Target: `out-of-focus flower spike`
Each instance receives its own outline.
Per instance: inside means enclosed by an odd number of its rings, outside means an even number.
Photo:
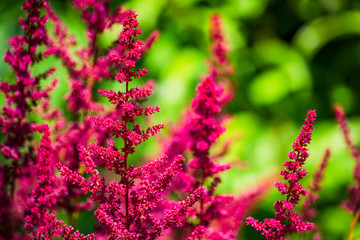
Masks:
[[[0,187],[1,204],[0,209],[0,236],[5,236],[6,239],[23,238],[23,234],[16,229],[21,229],[25,211],[15,211],[20,204],[27,203],[30,197],[28,191],[24,191],[23,187],[18,187],[22,182],[32,186],[34,180],[36,159],[35,150],[33,146],[33,133],[44,131],[43,126],[30,121],[28,117],[38,105],[41,100],[48,100],[49,96],[49,92],[52,88],[42,87],[42,80],[50,76],[56,68],[51,68],[41,73],[35,75],[33,71],[33,66],[54,53],[49,49],[47,49],[48,39],[48,35],[45,26],[48,19],[42,12],[47,1],[41,0],[26,0],[22,7],[25,12],[25,18],[20,18],[19,22],[23,30],[23,36],[13,36],[8,42],[11,48],[7,50],[3,59],[11,67],[15,77],[11,83],[0,82],[0,91],[4,93],[5,97],[5,103],[2,107],[0,119],[0,128],[6,139],[0,145],[1,153],[5,159],[0,165],[0,176],[2,177]]]
[[[180,216],[181,216],[185,214],[189,211],[191,206],[197,201],[198,201],[203,197],[206,192],[206,189],[202,186],[198,188],[184,200],[179,202],[179,205],[174,207],[173,209],[167,209],[165,212],[165,217],[164,221],[160,221],[156,223],[155,224],[153,228],[154,231],[150,234],[146,240],[150,240],[157,239],[162,233],[165,230],[170,226],[174,224],[180,226],[184,223],[182,222]]]
[[[322,186],[321,184],[323,180],[324,176],[325,168],[327,167],[328,163],[331,153],[329,149],[326,149],[325,153],[321,162],[318,168],[314,174],[313,179],[309,186],[309,191],[302,206],[303,207],[303,211],[302,218],[305,220],[309,220],[315,217],[316,216],[316,212],[314,208],[312,207],[315,202],[317,202],[318,198],[318,192],[321,190]]]
[[[159,31],[155,31],[153,32],[152,32],[146,40],[142,49],[143,52],[145,52],[149,50],[153,45],[155,41],[159,38],[160,34],[160,32]]]
[[[334,112],[336,116],[338,123],[339,124],[343,134],[346,143],[350,150],[351,155],[355,160],[356,162],[360,163],[360,152],[357,147],[353,142],[350,137],[350,133],[347,121],[343,107],[339,104],[335,104],[337,105],[334,105]]]
[[[210,31],[211,47],[210,45],[212,56],[209,62],[209,70],[213,77],[222,79],[225,78],[233,73],[233,69],[227,56],[228,52],[229,52],[227,44],[224,36],[221,16],[218,14],[213,14],[210,20]]]

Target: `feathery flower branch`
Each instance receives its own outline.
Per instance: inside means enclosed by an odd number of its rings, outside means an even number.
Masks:
[[[25,228],[31,235],[33,239],[45,239],[54,238],[58,236],[62,236],[67,239],[74,239],[81,240],[85,239],[94,240],[94,234],[86,235],[88,236],[82,234],[77,231],[73,232],[74,228],[65,224],[64,221],[56,219],[56,215],[49,211],[55,207],[57,200],[61,194],[61,190],[57,188],[53,171],[53,148],[51,142],[49,127],[48,125],[41,125],[37,127],[39,131],[43,132],[40,148],[38,153],[36,169],[37,167],[37,177],[38,181],[35,186],[32,192],[32,206],[30,211],[25,218]]]
[[[325,153],[318,168],[315,173],[314,173],[312,182],[309,184],[309,188],[307,196],[304,201],[302,205],[303,209],[302,219],[310,220],[316,217],[316,211],[313,207],[313,204],[316,203],[319,197],[319,193],[317,193],[321,190],[322,186],[321,184],[323,180],[326,167],[327,167],[331,152],[329,149],[326,149]]]
[[[343,107],[338,104],[334,106],[334,112],[336,116],[337,120],[342,132],[345,139],[346,144],[349,148],[351,157],[356,161],[353,174],[356,182],[354,185],[350,186],[348,190],[349,198],[348,200],[343,202],[343,205],[348,209],[354,214],[347,237],[348,240],[352,239],[352,236],[354,232],[360,217],[360,193],[359,195],[360,189],[360,152],[357,147],[350,138],[350,131],[348,126],[347,121]]]
[[[88,180],[76,172],[61,164],[57,165],[61,173],[68,181],[81,187],[84,192],[91,192],[91,200],[99,202],[99,206],[95,211],[95,217],[105,230],[109,239],[157,239],[169,226],[182,224],[178,220],[188,213],[191,206],[203,196],[205,190],[201,187],[197,188],[191,195],[171,208],[166,209],[164,218],[153,216],[153,212],[161,198],[161,194],[181,169],[184,161],[183,156],[178,156],[157,178],[152,178],[152,174],[167,161],[168,157],[164,156],[142,167],[135,167],[129,163],[129,156],[135,152],[135,148],[152,136],[158,133],[164,126],[160,124],[142,130],[140,125],[134,121],[142,115],[146,116],[159,111],[159,107],[142,107],[135,101],[151,95],[151,90],[140,87],[130,88],[129,83],[135,79],[143,76],[147,73],[146,69],[133,70],[136,63],[140,58],[143,52],[143,45],[142,41],[135,39],[141,33],[134,11],[128,10],[122,20],[123,29],[120,35],[119,48],[123,51],[110,50],[110,58],[119,70],[115,77],[120,84],[125,83],[125,92],[100,89],[99,94],[108,99],[121,113],[121,120],[115,120],[109,117],[89,117],[88,120],[98,125],[111,135],[123,139],[123,147],[119,150],[114,146],[114,142],[109,140],[107,147],[92,145],[86,148],[79,146],[81,152],[80,159],[86,168],[85,172],[92,175]],[[113,181],[107,184],[94,167],[98,165],[113,171],[121,177],[120,181]]]
[[[31,113],[41,100],[47,100],[49,97],[49,92],[56,86],[57,80],[55,79],[48,87],[42,88],[39,83],[49,77],[55,70],[55,68],[51,68],[36,76],[32,70],[33,66],[54,53],[49,47],[41,51],[39,47],[46,46],[48,39],[46,28],[47,16],[42,16],[42,10],[46,6],[47,2],[43,0],[26,0],[22,7],[26,14],[25,18],[20,18],[19,22],[24,32],[22,36],[14,36],[8,42],[12,49],[7,51],[3,59],[11,66],[12,70],[16,77],[14,83],[0,82],[0,91],[5,94],[5,103],[2,109],[0,120],[0,126],[2,133],[6,136],[6,140],[0,144],[1,153],[6,160],[0,164],[0,176],[1,180],[0,189],[0,235],[4,236],[8,239],[15,238],[14,229],[19,227],[17,225],[22,223],[23,215],[23,211],[16,211],[16,206],[20,204],[26,205],[28,201],[29,193],[25,186],[26,185],[31,185],[34,177],[34,165],[36,164],[35,149],[33,142],[33,133],[37,131],[38,124],[34,122],[30,122],[28,118]],[[25,184],[22,186],[18,183],[22,181]]]
[[[293,211],[296,204],[298,204],[301,197],[301,195],[306,196],[307,192],[299,182],[308,172],[302,167],[309,155],[307,147],[311,140],[311,134],[316,116],[315,110],[309,110],[306,118],[299,134],[295,141],[292,145],[293,151],[289,152],[289,158],[292,160],[284,162],[285,170],[280,172],[286,182],[287,183],[277,182],[276,181],[275,186],[281,194],[286,196],[286,200],[277,200],[274,205],[275,211],[275,217],[270,219],[265,219],[261,222],[251,217],[246,218],[246,224],[252,226],[255,230],[263,232],[261,233],[266,239],[279,240],[285,240],[287,235],[291,235],[293,233],[311,230],[314,228],[314,224],[310,222],[304,221]]]

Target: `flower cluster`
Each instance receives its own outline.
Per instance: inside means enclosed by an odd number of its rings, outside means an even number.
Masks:
[[[186,112],[184,123],[180,124],[180,130],[174,131],[172,142],[166,150],[170,157],[190,149],[193,159],[189,163],[189,168],[185,168],[185,170],[174,184],[174,188],[179,194],[193,191],[197,186],[208,185],[207,190],[204,196],[200,201],[200,206],[194,210],[194,214],[197,218],[198,224],[187,223],[183,229],[190,229],[179,232],[174,231],[173,236],[194,239],[236,239],[238,229],[243,219],[244,214],[251,204],[254,204],[260,195],[265,191],[265,187],[256,188],[251,194],[246,194],[238,198],[228,195],[219,195],[215,194],[216,189],[221,180],[218,174],[230,168],[229,164],[216,163],[217,159],[225,154],[227,150],[225,145],[223,152],[218,155],[211,156],[210,151],[219,137],[226,130],[222,125],[221,108],[224,103],[231,98],[231,93],[227,91],[227,98],[223,98],[223,85],[230,72],[224,72],[224,67],[230,65],[226,56],[226,52],[223,48],[224,43],[220,23],[220,18],[217,14],[212,19],[211,38],[214,48],[219,47],[213,54],[213,59],[209,62],[218,63],[209,66],[211,74],[205,77],[197,87],[197,94],[191,102],[192,108]]]
[[[99,202],[99,206],[94,213],[96,218],[101,225],[109,239],[157,239],[165,229],[174,224],[180,224],[177,220],[188,214],[191,206],[203,196],[205,190],[201,187],[198,188],[184,200],[178,203],[174,203],[165,210],[165,215],[157,217],[153,215],[161,198],[161,194],[181,169],[184,161],[183,157],[179,156],[159,175],[154,180],[152,175],[167,161],[166,155],[141,167],[135,167],[129,163],[130,156],[135,152],[136,147],[153,135],[157,134],[164,125],[160,124],[142,130],[140,125],[136,123],[136,119],[143,115],[147,116],[159,111],[159,107],[143,107],[135,100],[150,96],[152,90],[140,87],[130,88],[128,84],[135,79],[143,76],[147,73],[146,69],[134,70],[135,65],[143,53],[143,42],[135,39],[141,32],[134,12],[129,10],[122,19],[123,30],[120,35],[119,48],[124,50],[120,52],[116,50],[110,51],[110,58],[119,71],[114,78],[121,84],[125,83],[125,92],[100,89],[99,94],[108,98],[110,103],[116,106],[120,113],[121,119],[117,120],[110,117],[99,117],[93,116],[87,119],[99,126],[112,136],[122,139],[123,143],[121,150],[117,150],[113,141],[108,141],[108,147],[92,145],[86,148],[79,146],[80,159],[85,167],[85,173],[92,175],[88,180],[76,172],[61,163],[56,166],[68,182],[78,185],[85,192],[91,192],[91,200]],[[94,167],[98,165],[105,167],[120,176],[120,181],[114,180],[107,184]]]
[[[11,67],[15,75],[16,79],[13,83],[3,82],[0,83],[0,91],[5,94],[6,103],[2,108],[2,113],[0,117],[0,127],[3,134],[6,135],[6,140],[0,144],[1,152],[5,159],[5,163],[0,163],[0,175],[1,179],[0,190],[0,197],[1,201],[0,208],[0,235],[9,239],[14,237],[13,229],[19,227],[18,224],[22,222],[23,216],[23,210],[16,211],[16,205],[26,205],[28,201],[29,192],[26,186],[33,184],[35,157],[35,150],[33,142],[33,133],[38,131],[38,125],[28,119],[31,112],[38,105],[39,101],[49,98],[49,92],[56,86],[56,79],[47,87],[43,89],[40,85],[41,81],[49,77],[55,69],[51,68],[36,76],[32,71],[32,67],[53,53],[50,49],[40,50],[39,48],[48,43],[48,38],[45,27],[48,17],[41,15],[41,10],[47,3],[41,0],[26,0],[22,7],[26,14],[25,18],[20,18],[19,22],[24,32],[23,36],[14,36],[8,42],[12,49],[6,52],[4,59]],[[23,182],[23,186],[18,186],[18,182]]]
[[[27,15],[26,19],[20,19],[20,23],[24,31],[24,36],[15,36],[9,40],[9,44],[14,50],[7,50],[4,60],[12,67],[13,71],[16,75],[16,83],[12,84],[4,82],[0,83],[0,90],[5,94],[6,102],[2,109],[3,115],[0,120],[2,130],[7,136],[7,140],[1,147],[1,152],[5,158],[9,159],[18,160],[26,157],[21,155],[19,148],[25,147],[28,137],[31,137],[33,131],[30,123],[26,121],[32,107],[36,105],[38,100],[47,98],[49,89],[41,90],[39,82],[51,74],[55,69],[50,69],[41,75],[33,76],[30,68],[44,57],[43,53],[38,51],[39,46],[47,43],[47,37],[45,28],[45,24],[47,20],[46,16],[40,17],[40,10],[45,5],[45,1],[34,1],[28,0],[23,6]]]
[[[118,118],[121,114],[119,110],[108,109],[103,105],[96,102],[92,95],[95,83],[105,79],[113,78],[113,63],[108,53],[112,49],[116,49],[120,54],[124,54],[124,49],[121,45],[116,44],[105,50],[101,50],[98,43],[98,36],[110,28],[115,24],[121,24],[122,20],[126,15],[121,6],[114,11],[111,10],[108,4],[104,1],[72,1],[74,5],[75,9],[79,10],[86,24],[86,28],[88,40],[88,44],[80,49],[76,49],[76,45],[75,36],[67,34],[67,28],[48,3],[45,9],[50,21],[53,25],[53,31],[48,42],[49,47],[55,52],[56,57],[61,60],[68,73],[71,88],[67,98],[67,109],[71,117],[71,121],[66,120],[59,114],[55,121],[53,129],[55,134],[54,158],[56,162],[61,162],[74,171],[80,171],[79,152],[77,147],[79,144],[85,146],[94,140],[103,145],[108,134],[95,125],[90,121],[84,121],[83,117],[86,117],[92,114],[102,115],[106,115],[113,118]],[[83,194],[79,187],[67,182],[62,182],[64,193],[68,198],[59,198],[57,203],[58,207],[65,210],[71,223],[75,223],[79,212],[85,210],[90,210],[93,206],[92,199],[88,199],[84,202],[80,200]],[[156,37],[156,35],[150,38],[147,48],[149,48]],[[75,52],[78,58],[72,54],[72,48],[75,48]]]
[[[220,154],[213,154],[213,148],[224,131],[224,114],[221,107],[232,98],[233,90],[225,90],[231,84],[228,78],[234,72],[227,55],[228,51],[219,14],[211,17],[209,73],[197,86],[195,95],[179,129],[171,132],[164,151],[157,159],[138,164],[136,153],[140,145],[164,129],[164,124],[143,127],[142,120],[161,110],[158,106],[146,106],[146,99],[153,94],[153,81],[137,84],[147,73],[147,69],[137,67],[141,58],[159,36],[157,31],[153,32],[145,42],[138,39],[141,33],[136,13],[121,6],[113,9],[110,0],[71,0],[73,6],[80,14],[85,23],[88,44],[79,49],[74,36],[68,34],[66,27],[46,0],[25,0],[23,7],[27,16],[19,21],[24,31],[23,36],[15,36],[8,42],[12,49],[7,51],[4,59],[11,67],[16,77],[14,83],[0,82],[0,91],[6,96],[0,119],[0,126],[5,138],[0,144],[1,153],[4,158],[0,163],[0,239],[118,239],[131,240],[184,239],[235,240],[245,217],[268,187],[267,181],[243,190],[239,197],[217,193],[223,171],[230,169],[230,164],[223,164],[220,159],[227,151],[227,145],[221,147]],[[310,186],[309,198],[304,202],[304,214],[294,213],[295,206],[307,192],[299,182],[308,172],[302,167],[309,155],[306,147],[310,143],[316,112],[310,110],[290,153],[281,175],[286,182],[278,182],[274,185],[287,199],[275,201],[275,217],[261,222],[250,217],[245,220],[267,239],[284,240],[290,234],[314,229],[314,224],[306,221],[315,216],[315,211],[311,206],[318,198],[317,194],[330,154],[328,150]],[[51,68],[38,75],[33,74],[33,66],[51,55],[60,60],[66,71],[70,88],[66,100],[65,114],[59,109],[54,109],[49,100],[50,91],[56,87],[56,79],[43,89],[43,80],[50,77],[55,68]],[[92,233],[86,235],[76,230],[80,211],[92,211],[97,222]],[[105,79],[112,79],[123,87],[117,91],[105,89],[99,90],[99,95],[108,99],[109,104],[99,104],[93,94],[96,84]],[[358,161],[360,155],[354,144],[350,141],[348,128],[343,110],[338,106],[335,111],[353,157]],[[115,25],[121,25],[121,31],[116,41],[106,47],[99,45],[99,36]],[[349,207],[360,215],[359,205],[359,183],[350,189]],[[358,162],[355,169],[355,177],[360,183],[360,168]],[[40,144],[33,133],[42,133]],[[29,120],[35,112],[40,120]],[[184,156],[189,156],[188,162]]]
[[[217,114],[221,111],[218,98],[221,96],[222,90],[217,88],[212,76],[208,76],[197,86],[198,95],[192,102],[193,110],[197,117],[192,118],[189,128],[189,131],[191,138],[190,148],[195,158],[190,163],[190,167],[196,169],[201,169],[202,173],[201,172],[202,185],[206,177],[207,177],[225,170],[229,168],[230,165],[216,164],[210,160],[209,151],[210,147],[225,130],[222,126],[217,123],[214,117]]]
[[[38,181],[34,187],[32,194],[32,206],[29,213],[25,218],[25,227],[30,234],[32,235],[33,239],[45,239],[54,238],[61,235],[69,239],[94,239],[94,235],[85,236],[77,231],[73,233],[74,227],[65,225],[64,221],[57,220],[55,214],[51,214],[49,210],[54,207],[61,193],[60,189],[55,187],[56,185],[52,167],[53,153],[52,145],[51,143],[49,127],[47,125],[39,126],[43,134],[40,147],[38,153],[36,169],[37,167],[37,177]]]
[[[260,222],[251,217],[246,218],[246,224],[252,226],[256,231],[261,231],[263,236],[267,239],[280,240],[285,240],[287,235],[292,233],[305,231],[313,229],[314,224],[310,222],[304,221],[294,212],[294,206],[300,202],[301,195],[306,196],[307,192],[299,182],[303,177],[307,175],[307,171],[302,166],[308,157],[309,156],[307,146],[311,139],[311,133],[314,128],[313,125],[316,118],[316,112],[313,110],[309,110],[306,118],[299,134],[295,141],[292,145],[293,149],[289,154],[290,161],[284,162],[285,170],[281,171],[281,174],[288,183],[276,182],[275,186],[281,194],[286,196],[286,200],[277,200],[274,205],[275,211],[275,217],[272,219],[266,219],[262,222]]]

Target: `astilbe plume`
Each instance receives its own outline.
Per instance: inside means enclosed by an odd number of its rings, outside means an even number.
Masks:
[[[220,81],[220,86],[216,87],[220,90],[229,85],[228,77],[233,73],[230,61],[227,56],[228,50],[224,39],[224,35],[221,22],[221,18],[219,14],[215,14],[211,16],[210,23],[210,49],[211,55],[208,60],[208,66],[210,74],[218,86]],[[183,121],[177,124],[179,127],[171,129],[171,141],[166,141],[165,152],[171,161],[176,155],[184,153],[188,149],[189,145],[188,142],[192,140],[189,131],[192,119],[194,116],[194,111],[189,109],[185,111]],[[233,93],[229,89],[224,93],[220,94],[217,100],[219,107],[229,101],[232,97]],[[222,114],[220,111],[216,114]]]
[[[219,207],[224,211],[224,206],[233,200],[233,196],[213,196],[216,187],[220,181],[220,178],[214,176],[214,175],[230,168],[230,165],[224,164],[214,163],[210,156],[209,150],[211,146],[225,130],[214,117],[217,114],[221,111],[219,103],[219,98],[222,92],[222,89],[218,88],[211,75],[206,77],[197,87],[197,96],[191,103],[195,114],[190,121],[189,127],[189,131],[191,139],[189,147],[194,157],[189,163],[189,167],[193,169],[193,173],[189,172],[194,179],[193,187],[197,185],[204,185],[205,181],[210,177],[213,182],[203,199],[200,202],[200,209],[197,211],[197,215],[200,220],[200,225],[203,226],[204,232],[204,236],[213,234],[211,229],[208,228],[211,220],[221,216],[221,212]]]
[[[345,114],[343,107],[339,104],[338,104],[334,106],[334,112],[342,132],[345,139],[346,144],[350,150],[351,156],[352,157],[353,157],[356,162],[360,162],[360,152],[358,149],[358,148],[353,142],[350,137],[350,132]]]
[[[98,82],[105,78],[111,78],[111,62],[107,55],[102,56],[97,43],[98,35],[110,28],[121,20],[122,14],[121,7],[112,14],[104,1],[92,1],[74,0],[73,3],[75,8],[79,10],[86,24],[86,28],[88,40],[88,45],[79,49],[74,49],[79,59],[72,56],[71,49],[76,47],[76,41],[74,36],[67,33],[67,28],[52,9],[49,3],[45,9],[53,26],[53,33],[49,41],[49,45],[53,50],[58,58],[62,60],[63,66],[67,69],[71,85],[70,93],[67,95],[68,109],[72,113],[72,118],[77,125],[81,123],[80,115],[87,115],[92,112],[101,112],[104,110],[103,106],[95,102],[92,97],[92,92],[95,82]]]
[[[111,28],[109,9],[105,7],[103,2],[99,2],[93,1],[92,6],[87,5],[92,3],[86,1],[73,1],[74,7],[79,8],[87,25],[88,38],[89,42],[87,46],[77,50],[78,59],[72,56],[70,49],[76,47],[76,41],[74,36],[67,33],[67,28],[53,10],[49,3],[46,7],[46,11],[53,26],[53,33],[50,37],[48,45],[54,50],[55,56],[61,60],[68,73],[71,87],[67,99],[66,104],[71,116],[71,121],[59,117],[55,119],[54,128],[56,143],[54,146],[54,162],[61,162],[65,164],[73,171],[78,171],[80,167],[79,157],[78,144],[85,145],[89,144],[90,140],[94,138],[101,143],[104,136],[91,123],[80,118],[80,116],[86,116],[94,111],[100,114],[104,112],[104,107],[93,100],[92,93],[94,83],[102,79],[111,77],[109,60],[104,61],[102,56],[96,53],[98,48],[96,40],[97,34],[102,32],[106,27],[107,22]],[[61,179],[57,179],[58,186],[67,197],[58,199],[57,204],[58,209],[64,209],[66,212],[71,223],[75,223],[79,211],[84,210],[90,210],[92,206],[91,198],[84,202],[79,201],[83,193],[80,188]],[[98,23],[94,23],[93,14]],[[92,13],[88,10],[93,7]]]
[[[320,191],[322,187],[321,183],[322,183],[324,177],[324,173],[328,163],[331,153],[329,149],[326,149],[325,153],[318,168],[315,173],[314,173],[312,182],[309,184],[309,188],[307,196],[304,201],[302,205],[303,207],[302,219],[307,220],[309,220],[314,219],[317,213],[313,205],[318,201],[319,195],[319,191]]]
[[[188,111],[187,119],[187,123],[183,126],[182,137],[186,136],[188,143],[178,146],[174,143],[180,143],[184,142],[184,138],[176,139],[180,136],[175,135],[172,143],[166,152],[172,157],[177,153],[183,153],[186,149],[190,149],[194,158],[189,163],[189,167],[186,167],[178,176],[171,189],[178,193],[179,197],[185,194],[193,191],[199,187],[204,185],[206,180],[210,177],[213,182],[200,201],[200,207],[193,209],[193,213],[200,221],[200,225],[196,226],[188,222],[187,219],[183,219],[184,229],[179,232],[175,230],[172,234],[177,237],[197,239],[204,237],[213,233],[208,227],[209,223],[220,215],[219,209],[225,212],[223,206],[233,200],[233,196],[213,196],[220,179],[214,175],[229,168],[230,165],[214,163],[209,154],[209,148],[213,145],[224,130],[215,117],[221,110],[219,103],[219,98],[223,90],[218,87],[214,81],[213,77],[209,74],[197,87],[197,95],[192,101],[192,111]]]
[[[45,25],[47,21],[47,17],[42,15],[42,9],[48,2],[41,0],[26,0],[22,7],[25,11],[25,18],[20,18],[19,22],[24,32],[23,36],[14,36],[8,42],[12,49],[6,52],[4,59],[11,67],[16,77],[14,83],[0,82],[0,91],[4,93],[6,102],[2,108],[2,112],[0,118],[0,125],[2,133],[6,136],[6,140],[0,144],[1,153],[6,160],[0,164],[0,175],[1,179],[0,190],[0,235],[10,239],[16,236],[14,229],[19,229],[23,224],[23,210],[28,202],[29,192],[26,186],[32,185],[32,178],[35,172],[33,166],[36,162],[34,154],[35,150],[33,143],[33,133],[37,132],[38,126],[35,122],[29,122],[28,118],[30,114],[40,101],[49,98],[49,93],[56,85],[56,79],[48,87],[44,88],[40,87],[40,82],[50,76],[55,69],[51,68],[36,76],[32,71],[32,67],[53,53],[51,49],[39,50],[39,47],[46,45],[48,41]]]
[[[327,148],[322,159],[316,171],[313,175],[313,178],[308,188],[308,192],[306,197],[302,204],[302,210],[300,214],[301,219],[304,220],[311,221],[315,221],[316,220],[317,212],[314,206],[314,204],[318,201],[319,197],[319,192],[322,188],[322,182],[325,174],[325,170],[328,164],[329,159],[331,154],[331,151]],[[313,240],[320,240],[322,239],[322,235],[320,231],[319,230],[319,226],[314,222],[315,224],[314,228],[311,230],[316,231],[313,235]]]
[[[80,170],[79,155],[77,145],[87,145],[94,140],[99,144],[104,144],[107,134],[89,121],[85,121],[80,117],[85,117],[93,114],[102,115],[106,114],[114,119],[118,118],[121,114],[119,110],[107,109],[105,105],[100,104],[94,101],[92,95],[94,83],[106,79],[113,78],[113,64],[109,54],[106,54],[113,49],[117,50],[119,54],[124,54],[124,49],[120,44],[115,44],[108,49],[102,51],[99,46],[98,35],[111,28],[115,24],[120,24],[122,20],[126,15],[120,6],[114,12],[109,8],[109,4],[105,1],[94,1],[74,0],[72,2],[75,8],[80,11],[86,26],[88,45],[80,49],[76,49],[76,41],[74,36],[67,33],[67,28],[48,3],[46,7],[46,11],[53,26],[53,33],[50,37],[48,45],[53,49],[57,58],[61,59],[63,65],[68,72],[71,86],[70,92],[67,96],[67,108],[71,115],[71,121],[58,117],[59,113],[53,127],[56,134],[56,143],[54,147],[54,154],[55,162],[61,162],[74,171]],[[81,210],[89,210],[92,206],[92,200],[89,199],[85,202],[79,202],[82,192],[79,187],[65,181],[63,188],[63,193],[68,198],[60,198],[57,203],[59,209],[65,209],[71,223],[76,222],[76,217]],[[149,49],[159,34],[155,33],[148,38],[146,46],[142,47],[143,52]],[[74,48],[79,58],[72,57],[71,49]],[[61,183],[61,178],[56,180]]]
[[[293,151],[289,152],[289,158],[292,160],[284,162],[285,170],[281,171],[281,174],[286,182],[288,183],[276,182],[275,186],[281,194],[286,196],[286,200],[277,200],[274,205],[275,211],[275,217],[270,219],[265,219],[261,222],[251,217],[246,218],[246,224],[252,226],[255,230],[263,232],[261,233],[266,239],[279,240],[285,240],[287,235],[291,235],[293,233],[305,231],[313,229],[314,224],[310,222],[304,221],[294,212],[294,206],[300,202],[301,195],[306,196],[307,192],[299,182],[303,177],[307,175],[307,171],[302,166],[308,157],[309,155],[307,147],[311,140],[311,133],[314,128],[313,126],[316,118],[316,112],[313,110],[309,110],[306,118],[299,134],[295,141],[292,145]]]
[[[116,24],[120,24],[122,20],[126,15],[120,5],[114,12],[109,6],[108,1],[98,0],[91,1],[83,0],[73,0],[74,7],[81,12],[83,19],[86,24],[86,29],[88,41],[88,45],[79,49],[75,49],[79,59],[73,58],[70,49],[76,47],[76,41],[73,35],[67,34],[67,28],[48,4],[46,8],[50,21],[53,25],[53,36],[50,36],[49,45],[56,54],[57,57],[61,59],[68,72],[71,84],[71,90],[67,97],[68,103],[68,110],[70,111],[75,122],[79,123],[80,119],[81,113],[87,115],[92,112],[103,112],[104,106],[95,102],[92,97],[92,92],[94,87],[94,83],[106,79],[113,79],[113,63],[108,52],[115,50],[122,56],[125,50],[122,46],[118,44],[119,39],[116,40],[113,45],[106,49],[102,50],[98,43],[99,35],[110,29]],[[146,45],[142,49],[143,52],[149,49],[159,34],[155,31],[147,41]]]
[[[191,233],[190,239],[204,239],[225,240],[236,239],[238,234],[238,229],[243,219],[244,214],[266,189],[266,184],[260,187],[256,187],[251,191],[237,198],[230,195],[219,195],[215,194],[216,189],[221,180],[218,174],[230,168],[229,164],[215,163],[216,158],[210,155],[210,148],[216,142],[218,138],[225,130],[221,123],[221,119],[217,118],[221,110],[221,98],[222,90],[216,83],[210,74],[197,87],[197,96],[192,100],[193,114],[188,124],[190,139],[189,147],[194,158],[189,163],[189,167],[184,175],[189,179],[186,189],[191,189],[203,185],[207,182],[211,182],[204,196],[200,201],[200,207],[196,209],[195,214],[199,220],[199,224],[195,226],[190,225]]]
[[[355,185],[351,186],[348,190],[349,198],[349,200],[344,202],[344,206],[354,213],[359,209],[360,203],[360,152],[350,138],[350,133],[346,117],[344,111],[344,110],[341,105],[336,105],[334,108],[334,112],[341,129],[347,145],[350,150],[351,157],[355,160],[354,177],[356,181]]]
[[[49,126],[47,125],[43,125],[38,127],[43,133],[40,148],[38,152],[37,162],[36,166],[37,170],[37,177],[38,181],[35,186],[32,192],[33,201],[31,209],[25,218],[25,227],[32,236],[33,239],[47,239],[54,238],[61,235],[67,239],[75,239],[79,240],[86,239],[95,239],[93,234],[86,236],[77,231],[73,232],[74,228],[71,226],[67,226],[62,220],[57,220],[55,214],[50,213],[50,209],[54,208],[61,192],[57,190],[52,167],[53,156],[53,152],[50,135]]]
[[[125,49],[125,51],[110,50],[110,57],[119,70],[115,77],[119,83],[125,83],[125,92],[108,90],[100,90],[100,95],[107,97],[112,104],[121,112],[121,120],[115,120],[109,117],[99,117],[93,116],[87,119],[99,126],[112,136],[123,140],[123,147],[119,150],[114,146],[114,142],[109,140],[107,147],[92,145],[86,148],[79,145],[80,159],[85,167],[85,173],[92,175],[87,179],[61,163],[57,167],[66,180],[81,187],[83,191],[91,193],[91,199],[98,202],[99,206],[94,213],[96,218],[106,233],[109,239],[156,239],[169,227],[176,224],[181,225],[180,219],[187,215],[192,205],[203,196],[204,190],[201,186],[195,190],[184,200],[173,204],[166,209],[164,216],[155,216],[153,212],[161,198],[161,194],[181,169],[184,161],[183,157],[179,156],[159,175],[155,179],[151,177],[157,169],[162,167],[167,160],[166,155],[141,167],[135,167],[129,163],[129,157],[135,152],[135,148],[151,136],[157,134],[164,126],[160,124],[142,130],[140,125],[135,123],[135,119],[143,115],[147,116],[159,111],[159,107],[141,107],[135,100],[146,97],[151,95],[151,90],[140,87],[130,88],[129,83],[135,79],[143,76],[147,73],[146,69],[133,70],[136,63],[140,58],[143,52],[143,42],[135,39],[141,32],[134,12],[129,10],[121,21],[123,28],[120,36],[119,49]],[[95,168],[96,165],[105,167],[120,176],[120,180],[106,183]]]
[[[355,230],[358,221],[360,217],[360,152],[357,147],[353,142],[350,137],[350,131],[348,126],[347,121],[343,107],[338,104],[334,106],[334,112],[336,116],[337,120],[342,132],[345,139],[346,144],[349,148],[351,157],[355,160],[355,165],[353,175],[356,183],[349,187],[348,190],[349,199],[343,202],[343,206],[352,212],[354,215],[348,234],[347,239],[352,239],[352,235]]]
[[[193,111],[196,115],[191,120],[189,128],[189,131],[191,138],[190,148],[195,158],[190,163],[190,167],[201,171],[201,180],[200,184],[203,184],[206,177],[210,176],[223,171],[229,168],[229,165],[217,164],[210,160],[209,151],[210,147],[226,129],[215,120],[214,116],[220,112],[221,108],[219,104],[219,98],[221,95],[222,91],[215,83],[212,76],[208,76],[198,85],[197,89],[198,95],[192,102]]]
[[[229,51],[225,39],[223,32],[222,22],[221,18],[219,14],[214,14],[211,18],[211,26],[210,30],[211,44],[211,48],[212,56],[209,61],[209,67],[211,75],[215,78],[218,77],[223,78],[232,74],[233,73],[233,69],[227,55]]]
[[[230,164],[224,164],[216,163],[216,161],[227,152],[226,145],[220,155],[210,156],[210,150],[219,137],[225,130],[222,124],[224,118],[221,114],[221,106],[231,98],[231,92],[226,92],[227,97],[223,98],[223,90],[221,86],[232,71],[224,71],[225,68],[230,68],[229,61],[226,56],[227,50],[223,48],[224,42],[220,19],[219,15],[214,15],[212,18],[211,38],[213,51],[213,55],[210,62],[210,69],[211,74],[205,77],[197,87],[197,94],[191,102],[192,109],[187,111],[184,120],[179,129],[174,130],[170,143],[166,149],[166,152],[171,159],[177,154],[190,150],[193,157],[189,164],[178,176],[172,187],[179,196],[192,191],[197,187],[210,183],[204,196],[200,201],[200,206],[194,209],[194,215],[199,223],[195,224],[185,220],[184,230],[172,232],[173,236],[192,239],[236,239],[238,230],[246,211],[251,205],[255,203],[259,196],[265,191],[264,187],[255,188],[250,194],[246,194],[237,198],[230,195],[216,195],[215,192],[218,185],[221,181],[219,173],[230,168]]]
[[[231,101],[233,97],[234,93],[234,87],[229,78],[234,72],[234,70],[230,60],[228,57],[229,49],[228,45],[225,40],[224,32],[223,28],[222,19],[219,14],[212,14],[210,21],[210,45],[211,55],[208,62],[209,70],[215,81],[220,83],[222,88],[225,90],[220,100],[221,104],[225,104]]]

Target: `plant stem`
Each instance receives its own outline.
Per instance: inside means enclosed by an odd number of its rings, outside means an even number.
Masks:
[[[350,226],[350,228],[346,239],[349,240],[353,239],[352,238],[352,236],[354,232],[358,221],[360,216],[360,208],[357,208],[357,209],[354,216]]]
[[[125,223],[126,229],[129,230],[129,191],[128,180],[126,177],[125,182],[126,187],[125,202],[126,208]],[[128,155],[126,151],[124,158],[125,169],[127,169],[127,157]],[[126,142],[124,148],[128,147],[127,146]]]
[[[125,206],[126,211],[125,220],[125,226],[128,231],[129,229],[129,188],[128,184],[129,185],[127,177],[125,176],[126,193],[125,196],[125,202],[126,208]],[[125,169],[127,169],[127,164],[128,152],[127,148],[129,147],[127,145],[128,143],[126,139],[124,139],[124,161]],[[127,129],[127,125],[128,121],[126,112],[124,118],[125,124],[125,129]],[[126,83],[126,93],[128,93],[128,80]]]

